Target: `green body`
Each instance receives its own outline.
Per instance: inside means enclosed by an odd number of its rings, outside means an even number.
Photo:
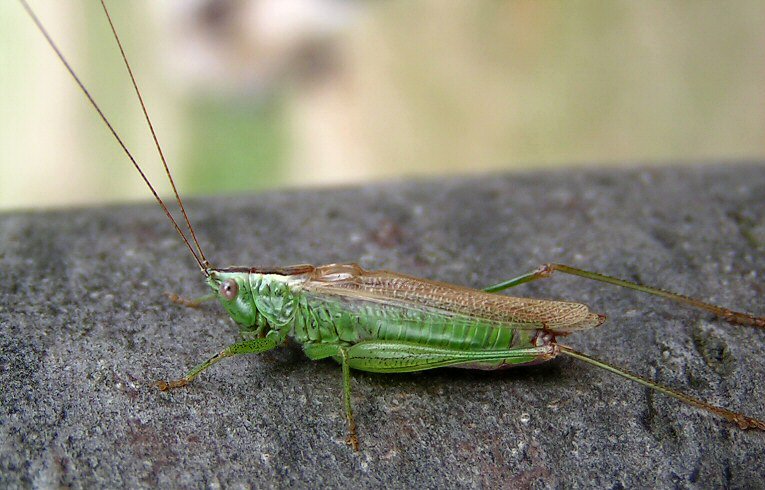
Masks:
[[[554,336],[593,327],[602,323],[605,317],[591,313],[586,306],[576,303],[511,297],[384,271],[367,271],[354,264],[333,264],[317,267],[305,265],[274,269],[248,268],[206,269],[207,281],[213,293],[204,299],[217,298],[240,327],[243,340],[233,344],[191,370],[180,380],[156,382],[161,390],[185,386],[204,370],[224,358],[236,355],[263,352],[276,348],[289,337],[301,344],[307,356],[314,360],[332,358],[342,365],[345,408],[349,427],[349,443],[358,448],[351,404],[350,369],[391,373],[417,371],[449,366],[480,369],[496,369],[546,361],[561,353]],[[529,274],[494,287],[504,289],[533,279]]]
[[[237,294],[230,299],[218,293],[218,299],[242,329],[244,338],[266,338],[272,340],[275,348],[289,336],[302,345],[311,358],[332,357],[343,363],[341,350],[346,352],[350,368],[378,372],[406,372],[446,366],[493,369],[544,361],[556,356],[555,334],[599,325],[603,320],[581,304],[509,297],[382,271],[367,271],[354,264],[333,264],[319,267],[303,266],[272,270],[235,268],[214,270],[207,282],[217,294],[224,282],[236,282]]]

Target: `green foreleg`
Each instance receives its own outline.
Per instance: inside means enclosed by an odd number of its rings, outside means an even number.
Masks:
[[[225,358],[237,355],[263,352],[274,349],[277,345],[276,339],[269,337],[241,341],[231,345],[192,369],[182,378],[170,381],[161,380],[154,383],[158,388],[163,391],[184,386],[189,383],[205,369]]]

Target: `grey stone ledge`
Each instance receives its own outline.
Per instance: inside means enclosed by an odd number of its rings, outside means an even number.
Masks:
[[[499,372],[444,369],[406,375],[353,374],[353,400],[363,450],[356,454],[346,446],[340,368],[332,362],[310,362],[294,344],[272,353],[226,360],[185,389],[163,394],[149,386],[156,379],[180,376],[191,366],[236,339],[237,329],[216,304],[192,311],[167,302],[164,291],[190,296],[206,293],[201,274],[156,206],[148,204],[0,215],[0,487],[229,487],[234,485],[316,487],[471,487],[542,488],[698,487],[763,488],[765,432],[745,432],[720,419],[575,360],[561,357],[543,365]],[[765,167],[755,163],[713,166],[611,170],[582,170],[453,178],[343,188],[189,200],[188,208],[207,254],[216,265],[280,265],[347,261],[475,287],[490,285],[552,260],[631,279],[761,315],[765,273]],[[706,314],[643,295],[588,281],[558,276],[514,289],[511,294],[581,301],[610,317],[604,327],[566,338],[566,344],[726,407],[765,419],[765,332],[726,324]]]

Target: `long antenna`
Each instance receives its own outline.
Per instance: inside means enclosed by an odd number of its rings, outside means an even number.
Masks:
[[[204,265],[209,269],[210,265],[206,258],[199,243],[173,179],[151,120],[148,114],[147,109],[122,44],[105,3],[104,0],[101,0],[101,4],[110,26],[136,93],[159,155],[172,188],[177,202],[190,232],[194,243]]]
[[[169,210],[154,188],[129,150],[110,122],[83,83],[74,71],[69,63],[50,36],[26,0],[19,0],[23,7],[58,57],[109,130],[124,152],[128,157],[148,187],[152,194],[167,216],[193,256],[203,273],[208,274],[206,266],[202,261],[171,214]]]

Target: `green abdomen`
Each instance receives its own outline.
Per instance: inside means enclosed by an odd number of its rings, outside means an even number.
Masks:
[[[384,340],[410,341],[429,346],[453,348],[463,350],[490,350],[531,347],[537,329],[514,329],[511,325],[501,325],[479,319],[445,315],[441,312],[406,308],[396,305],[388,305],[365,301],[348,302],[340,298],[331,301],[302,297],[299,301],[295,317],[294,336],[298,342],[319,342],[334,343],[339,341],[353,344],[360,341],[373,339]]]

